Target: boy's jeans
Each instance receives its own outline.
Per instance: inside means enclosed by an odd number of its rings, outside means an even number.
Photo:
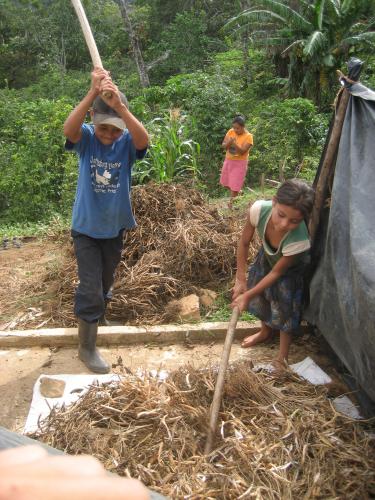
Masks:
[[[103,316],[105,309],[105,302],[110,299],[112,294],[111,290],[114,280],[115,270],[121,259],[121,253],[123,245],[123,230],[120,231],[117,237],[110,239],[98,239],[90,237],[72,230],[71,234],[73,238],[74,248],[78,266],[78,270],[79,284],[76,290],[74,312],[76,316],[88,322],[94,322]]]

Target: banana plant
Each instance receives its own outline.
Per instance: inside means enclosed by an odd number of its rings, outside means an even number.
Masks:
[[[252,6],[227,22],[226,29],[242,30],[246,26],[251,25],[252,31],[250,35],[254,44],[267,47],[272,54],[278,54],[288,61],[289,77],[289,96],[309,96],[319,105],[322,91],[329,89],[335,77],[335,69],[341,68],[354,47],[363,50],[373,51],[375,47],[375,19],[373,9],[373,0],[299,0],[253,0]]]

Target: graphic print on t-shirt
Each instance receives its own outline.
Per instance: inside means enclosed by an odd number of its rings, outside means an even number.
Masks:
[[[96,193],[116,193],[116,192],[120,185],[119,179],[120,173],[121,162],[105,162],[95,157],[91,156],[90,161],[91,176],[92,184],[93,188]]]

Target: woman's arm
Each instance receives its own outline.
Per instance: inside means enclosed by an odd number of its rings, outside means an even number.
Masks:
[[[232,292],[233,299],[235,299],[242,294],[247,290],[246,280],[247,258],[248,260],[249,247],[254,235],[255,228],[251,223],[248,216],[238,244],[237,251],[237,267],[235,284]]]
[[[233,301],[231,305],[232,308],[236,306],[242,311],[246,310],[249,303],[252,299],[263,292],[267,288],[271,286],[286,272],[289,267],[291,267],[295,259],[295,255],[291,256],[284,256],[280,258],[280,259],[266,276],[262,279],[252,288],[246,291],[241,295],[237,296]]]
[[[228,135],[228,133],[227,133],[222,143],[222,148],[226,150],[234,143],[235,139],[235,138]]]
[[[245,153],[251,149],[253,145],[250,143],[245,143],[244,145],[240,146],[239,146],[236,144],[234,144],[235,149],[238,154],[243,154]]]

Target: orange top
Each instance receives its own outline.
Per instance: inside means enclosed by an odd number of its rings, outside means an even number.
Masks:
[[[242,147],[246,144],[250,144],[253,145],[253,135],[245,129],[243,134],[237,135],[233,128],[226,133],[225,139],[229,138],[234,137],[236,145]],[[235,148],[229,147],[226,152],[226,158],[233,160],[247,160],[249,156],[249,148],[245,153],[241,154],[237,154]]]

